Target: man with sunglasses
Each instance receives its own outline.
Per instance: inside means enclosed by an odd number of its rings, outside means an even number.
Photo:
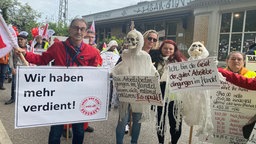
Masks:
[[[42,55],[38,55],[31,52],[27,52],[21,49],[17,49],[18,52],[22,52],[25,56],[26,60],[31,63],[38,65],[47,65],[50,61],[55,60],[55,66],[93,66],[95,67],[99,65],[99,60],[102,60],[99,51],[93,47],[83,42],[83,39],[86,34],[87,25],[84,19],[78,18],[72,19],[72,21],[68,30],[69,34],[69,38],[63,42],[55,42],[52,46],[47,49],[47,51],[42,53]],[[72,144],[83,144],[84,134],[84,123],[76,123],[72,124],[72,128],[73,134]],[[53,125],[50,130],[48,144],[60,144],[60,140],[63,130],[63,125]]]

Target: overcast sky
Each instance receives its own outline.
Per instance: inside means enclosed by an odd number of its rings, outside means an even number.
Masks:
[[[75,17],[81,17],[84,15],[86,15],[109,10],[116,9],[128,6],[135,5],[139,2],[143,1],[147,1],[145,0],[68,0],[68,19],[71,19]],[[42,19],[39,20],[39,22],[43,22],[43,20],[47,18],[48,21],[52,21],[56,22],[58,18],[59,6],[59,1],[61,0],[17,0],[23,4],[27,3],[35,10],[42,13]],[[149,1],[153,1],[151,0],[146,0]]]

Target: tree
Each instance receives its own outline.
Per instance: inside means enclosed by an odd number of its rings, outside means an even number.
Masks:
[[[32,9],[27,3],[24,5],[23,5],[19,2],[16,0],[14,0],[14,3],[8,10],[9,17],[9,21],[8,22],[18,27],[19,30],[23,30],[30,31],[31,29],[32,28],[38,26],[37,19],[41,17],[41,14]]]
[[[53,35],[60,36],[68,36],[68,27],[66,26],[61,27],[63,26],[59,26],[59,24],[50,22],[49,24],[49,28],[54,30],[55,32],[55,34]]]
[[[29,34],[30,32],[29,39],[33,38],[31,32],[32,28],[36,28],[37,27],[46,24],[36,22],[40,17],[41,19],[41,13],[40,13],[36,11],[30,6],[27,3],[23,5],[17,0],[0,0],[0,9],[2,12],[3,18],[5,19],[6,23],[11,24],[17,27],[19,31],[27,31]],[[68,34],[67,26],[59,26],[62,24],[58,24],[51,22],[49,24],[49,29],[53,29],[55,31],[55,35],[63,36],[67,36]]]
[[[0,3],[0,9],[2,9],[2,13],[3,17],[7,23],[11,24],[17,27],[19,31],[25,31],[30,32],[33,27],[37,27],[38,26],[37,19],[40,18],[41,14],[32,9],[27,3],[24,5],[23,5],[19,2],[16,0],[1,0]]]
[[[7,21],[8,19],[8,13],[7,15],[8,8],[12,6],[13,2],[13,0],[1,0],[0,3],[0,8],[2,11],[3,18]]]

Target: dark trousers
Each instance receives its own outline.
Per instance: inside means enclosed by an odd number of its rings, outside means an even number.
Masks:
[[[171,144],[177,144],[178,141],[181,135],[181,130],[182,122],[180,122],[178,130],[176,132],[176,120],[175,120],[173,112],[174,108],[174,101],[170,101],[168,105],[168,111],[167,109],[167,103],[165,103],[164,112],[163,120],[163,124],[161,128],[163,131],[163,133],[162,134],[159,130],[157,133],[159,143],[165,144],[164,143],[164,134],[165,128],[164,130],[165,125],[165,121],[166,113],[168,112],[169,124],[170,128],[171,140]],[[157,123],[160,128],[160,122],[163,108],[159,106],[157,108],[157,119],[158,123]],[[161,90],[163,98],[164,99],[165,90],[166,84],[166,82],[161,82],[160,85]]]
[[[5,76],[8,68],[8,64],[0,64],[0,87],[2,88],[5,80]]]
[[[168,114],[170,130],[171,138],[171,144],[177,144],[178,141],[181,135],[181,130],[182,122],[180,122],[179,128],[177,132],[176,129],[176,121],[174,117],[173,111],[174,107],[174,101],[171,101],[168,105],[169,105],[168,108]],[[167,103],[166,104],[164,110],[163,127],[162,126],[163,131],[162,135],[159,130],[157,133],[159,143],[165,144],[164,143],[164,136],[165,119],[167,111]],[[158,122],[158,126],[160,126],[160,121],[162,113],[162,107],[157,107]]]
[[[16,75],[12,75],[12,79],[11,92],[11,99],[14,100],[15,100],[16,90]]]
[[[60,144],[60,139],[63,132],[64,126],[65,125],[53,125],[55,126],[51,126],[50,132],[49,135],[48,144]],[[72,144],[83,144],[84,134],[84,129],[83,127],[84,123],[75,123],[77,124],[72,124],[72,129],[73,135]]]
[[[112,104],[110,103],[112,103],[113,91],[113,81],[111,79],[110,83],[110,87],[109,100],[109,109],[110,109]]]

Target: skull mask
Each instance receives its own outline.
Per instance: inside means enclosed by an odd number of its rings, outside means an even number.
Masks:
[[[128,49],[134,49],[138,46],[139,40],[138,36],[135,30],[130,31],[127,35],[127,37]]]
[[[207,50],[204,45],[200,42],[196,42],[192,43],[192,44],[188,50],[188,52],[190,56],[195,58],[197,57],[206,58],[209,54]]]

